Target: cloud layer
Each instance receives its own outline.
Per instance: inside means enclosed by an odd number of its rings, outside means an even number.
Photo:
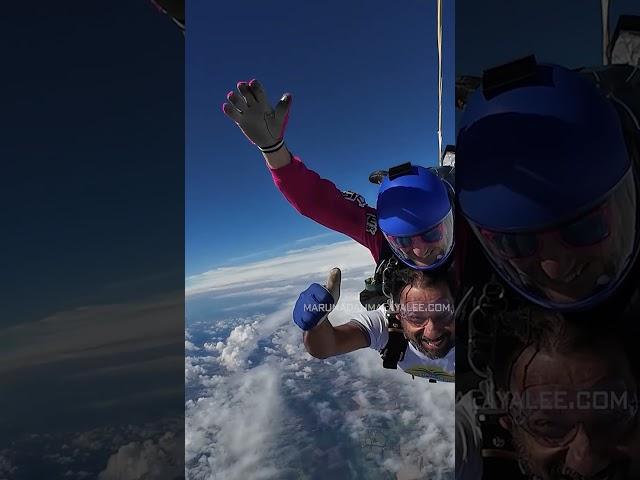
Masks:
[[[213,303],[208,314],[189,324],[185,337],[189,347],[185,364],[185,378],[188,393],[185,413],[187,478],[194,480],[237,478],[312,478],[311,473],[326,478],[379,478],[392,472],[427,478],[453,478],[454,463],[453,450],[454,395],[452,384],[430,384],[424,379],[414,379],[402,372],[383,369],[377,352],[367,349],[324,361],[309,357],[301,341],[301,332],[291,321],[291,310],[298,293],[310,283],[323,281],[331,267],[338,266],[344,271],[340,304],[349,303],[349,311],[355,311],[364,278],[372,273],[373,265],[369,252],[353,242],[340,243],[291,252],[282,257],[233,268],[219,269],[188,279],[189,302],[203,296],[219,300],[220,309]],[[230,298],[244,306],[252,304],[251,315],[234,316],[234,309],[226,305]],[[335,311],[330,317],[333,324],[347,322],[351,316],[344,311]]]

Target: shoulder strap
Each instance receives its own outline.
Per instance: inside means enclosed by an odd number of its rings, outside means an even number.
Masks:
[[[580,69],[579,72],[586,78],[594,83],[613,104],[619,112],[624,129],[628,133],[635,134],[636,140],[640,132],[640,67],[628,65],[610,65],[605,67],[587,68]]]
[[[360,303],[368,310],[374,310],[378,308],[388,300],[383,291],[383,272],[388,260],[392,258],[394,255],[387,241],[385,240],[380,252],[380,256],[373,276],[370,277],[365,280],[365,289],[360,292]]]
[[[387,343],[380,352],[383,363],[383,368],[392,369],[397,369],[397,365],[404,357],[408,343],[396,314],[387,311],[386,316],[389,338]]]
[[[455,167],[451,166],[436,166],[434,167],[428,167],[429,170],[435,174],[442,180],[448,184],[450,190],[453,191],[455,190]]]

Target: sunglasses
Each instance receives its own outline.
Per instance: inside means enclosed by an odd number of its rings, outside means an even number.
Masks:
[[[584,215],[576,220],[557,229],[563,243],[570,247],[587,247],[596,245],[606,239],[611,234],[609,209],[606,205],[602,205]],[[533,256],[539,249],[539,234],[521,234],[503,233],[480,229],[481,235],[494,246],[500,255],[508,259],[519,259]]]
[[[593,406],[589,413],[588,418],[584,418],[584,411],[561,408],[553,410],[524,409],[512,404],[509,408],[509,415],[515,423],[538,443],[544,446],[552,448],[564,447],[573,441],[581,426],[596,435],[602,437],[619,437],[625,434],[636,424],[638,408],[637,401],[637,393],[631,397],[631,401],[626,408],[619,408],[601,409]]]
[[[439,325],[444,324],[446,325],[450,323],[454,315],[453,305],[449,304],[440,304],[439,308],[434,306],[431,313],[421,312],[401,311],[400,316],[402,319],[415,326],[419,327],[425,324],[430,320],[435,324]]]
[[[625,415],[606,414],[606,415],[599,414],[593,419],[586,422],[573,419],[564,412],[555,415],[528,419],[517,424],[538,443],[546,447],[555,448],[567,446],[575,439],[581,425],[595,436],[617,438],[625,435],[636,422],[636,418]]]
[[[412,246],[415,240],[420,239],[426,243],[435,243],[441,241],[444,235],[444,227],[443,222],[433,228],[425,232],[418,235],[413,236],[397,237],[392,237],[397,245],[402,248],[408,248]]]

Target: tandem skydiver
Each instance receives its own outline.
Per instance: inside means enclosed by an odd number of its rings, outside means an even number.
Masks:
[[[554,64],[538,64],[533,56],[485,72],[481,88],[472,95],[463,114],[457,140],[456,185],[460,219],[466,220],[467,230],[456,232],[463,293],[468,304],[459,305],[463,322],[457,325],[462,338],[469,332],[469,364],[483,379],[489,399],[501,388],[511,394],[522,394],[527,381],[544,385],[546,398],[555,398],[577,388],[558,381],[557,372],[570,372],[569,383],[581,380],[580,388],[588,389],[627,375],[629,367],[614,357],[609,340],[614,331],[619,340],[636,337],[640,310],[637,203],[640,132],[640,72],[637,66],[617,65],[573,71]],[[598,406],[575,413],[566,408],[542,413],[538,407],[524,411],[508,411],[496,425],[487,420],[496,415],[496,408],[474,413],[463,401],[457,405],[456,478],[493,478],[519,478],[499,461],[512,455],[520,475],[531,479],[602,478],[639,478],[638,466],[626,469],[634,456],[620,453],[638,440],[637,399],[635,409],[622,412],[597,412]],[[532,305],[541,306],[550,318],[545,332],[530,321],[517,354],[530,353],[528,361],[511,372],[504,371],[505,358],[495,354],[513,341],[503,332],[520,318],[515,313]],[[637,368],[632,349],[626,349],[634,381],[628,384],[629,392],[637,391]],[[591,364],[579,366],[571,357],[591,358]],[[618,429],[618,415],[632,415],[624,419],[625,433]],[[485,338],[475,330],[476,323],[485,325]],[[597,371],[599,376],[583,377],[578,372]],[[538,366],[532,360],[558,357]],[[504,384],[504,373],[515,383]],[[484,369],[473,363],[481,359]]]
[[[527,300],[544,307],[566,312],[620,314],[627,309],[630,316],[639,314],[638,215],[637,202],[640,135],[640,73],[637,66],[617,65],[575,72],[557,65],[538,64],[532,56],[485,73],[482,88],[473,94],[464,112],[457,140],[457,197],[461,213],[468,223],[492,268],[509,288],[513,301]],[[482,268],[467,268],[479,259],[471,241],[466,241],[464,270],[476,274]]]
[[[410,321],[387,308],[393,299],[390,292],[385,290],[385,278],[401,274],[397,266],[448,276],[451,272],[454,235],[452,169],[441,171],[407,164],[391,168],[381,181],[375,209],[368,206],[362,196],[350,191],[342,192],[332,183],[306,167],[301,160],[290,153],[283,141],[291,103],[291,94],[285,94],[273,110],[262,87],[256,80],[237,83],[238,92],[229,92],[222,111],[240,127],[247,138],[261,150],[277,187],[293,207],[302,214],[329,228],[347,235],[369,249],[376,263],[376,274],[372,279],[374,288],[367,288],[361,295],[361,302],[369,311],[361,318],[363,327],[356,330],[347,326],[349,341],[356,340],[353,349],[369,346],[381,351],[384,368],[406,368],[415,375],[452,381],[454,357],[453,350],[445,362],[446,368],[424,361],[427,357],[419,350],[429,343],[437,350],[443,344],[447,345],[445,356],[454,344],[445,339],[449,334],[445,331],[435,336],[426,335],[426,322]],[[456,288],[447,283],[447,296],[452,309]],[[439,332],[440,320],[433,318],[430,328]],[[305,335],[305,339],[313,339],[317,331]],[[447,325],[453,321],[452,316],[443,320]],[[328,323],[319,331],[327,331]],[[434,367],[430,374],[428,364]],[[444,284],[435,282],[441,288]]]
[[[498,479],[563,480],[616,480],[640,478],[640,423],[638,419],[638,393],[640,368],[636,359],[637,341],[621,328],[612,328],[602,322],[568,320],[562,313],[530,305],[527,315],[523,311],[508,317],[511,332],[501,334],[501,342],[495,345],[492,363],[494,387],[491,391],[482,384],[480,389],[466,393],[456,405],[456,480]]]
[[[406,373],[436,381],[453,382],[455,378],[455,354],[454,285],[450,270],[440,270],[436,272],[427,272],[406,267],[396,273],[391,290],[391,304],[355,315],[346,323],[335,326],[328,320],[328,314],[336,309],[340,293],[341,271],[334,267],[325,285],[315,283],[301,293],[294,308],[293,319],[296,325],[303,330],[303,339],[305,347],[312,356],[322,359],[368,347],[379,351],[384,350],[390,338],[388,315],[397,315],[402,335],[407,341],[402,357],[396,364]]]
[[[263,88],[257,80],[237,83],[237,91],[229,92],[223,107],[224,113],[237,124],[248,139],[260,149],[266,161],[275,184],[287,200],[298,212],[331,229],[343,233],[369,249],[377,265],[394,254],[409,267],[421,270],[445,268],[449,265],[453,248],[453,191],[450,184],[431,169],[407,164],[389,170],[389,175],[382,180],[376,209],[368,206],[362,196],[350,191],[341,191],[333,184],[305,166],[300,158],[291,154],[284,143],[284,135],[292,99],[291,93],[284,94],[274,109],[270,105]]]

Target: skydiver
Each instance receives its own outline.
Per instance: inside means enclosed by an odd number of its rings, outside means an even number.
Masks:
[[[457,141],[457,194],[460,210],[493,268],[516,295],[514,301],[529,300],[543,307],[566,311],[589,311],[594,314],[618,312],[630,305],[638,308],[638,228],[637,191],[640,136],[639,108],[640,76],[631,66],[617,65],[604,70],[581,73],[555,65],[538,64],[531,57],[511,64],[511,72],[518,70],[517,74],[492,82],[486,73],[483,87],[472,96],[463,115]],[[468,278],[486,269],[479,268],[472,241],[467,241],[463,250],[467,252],[463,266]],[[498,69],[493,69],[493,77],[502,75]]]
[[[453,382],[455,377],[455,337],[454,304],[450,275],[442,270],[436,273],[405,268],[397,273],[392,292],[393,308],[400,320],[402,331],[409,343],[403,357],[396,365],[409,374],[437,381]],[[326,285],[313,284],[300,294],[293,313],[294,323],[303,330],[303,339],[305,347],[312,356],[323,359],[368,347],[379,351],[383,349],[389,340],[389,332],[387,318],[389,306],[383,305],[379,309],[355,315],[346,323],[334,326],[328,319],[329,313],[335,309],[340,295],[341,272],[337,267],[330,272]]]
[[[262,87],[256,79],[247,82],[238,82],[236,91],[229,92],[222,111],[236,123],[248,139],[262,152],[275,184],[290,204],[301,214],[333,230],[343,233],[369,249],[377,265],[394,254],[409,267],[421,270],[433,270],[447,267],[450,263],[453,246],[452,188],[430,169],[410,165],[382,180],[376,209],[367,205],[362,196],[350,191],[341,191],[332,183],[306,167],[300,158],[291,154],[284,143],[284,136],[292,100],[291,93],[284,94],[273,110]]]
[[[494,376],[497,404],[488,409],[483,403],[492,393],[487,387],[467,394],[456,404],[456,480],[465,480],[485,478],[527,478],[535,480],[604,480],[640,478],[640,424],[638,420],[638,377],[640,365],[634,358],[635,341],[621,328],[603,328],[602,319],[598,322],[569,321],[559,313],[535,308],[524,325],[522,316],[513,316],[509,325],[518,327],[508,335],[502,335],[491,364]],[[481,428],[481,421],[486,423],[488,416],[497,416],[497,427],[503,434]]]

